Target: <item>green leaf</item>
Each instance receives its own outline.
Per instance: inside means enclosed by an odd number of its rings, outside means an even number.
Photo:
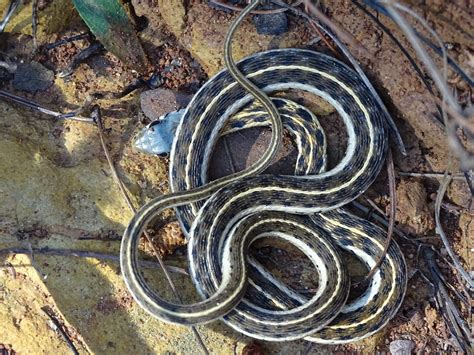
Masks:
[[[136,32],[125,10],[118,0],[73,0],[73,3],[80,15],[91,31],[104,46],[109,51],[118,57],[123,63],[142,73],[146,68],[147,62],[146,56],[137,36]]]

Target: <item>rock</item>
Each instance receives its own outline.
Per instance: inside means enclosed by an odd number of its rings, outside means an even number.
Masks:
[[[395,340],[390,343],[389,348],[391,354],[394,355],[407,355],[411,354],[411,353],[415,347],[415,343],[413,341],[409,340]]]
[[[397,199],[396,221],[400,223],[400,228],[409,233],[412,233],[416,235],[425,233],[433,229],[435,225],[433,215],[427,206],[427,193],[425,188],[421,182],[413,180],[403,180],[398,184],[396,193]]]
[[[43,91],[50,87],[53,83],[54,79],[54,73],[50,70],[45,67],[41,64],[37,62],[31,62],[29,63],[24,63],[19,65],[15,73],[13,81],[13,85],[16,89],[32,93],[36,93],[38,91]]]
[[[143,92],[140,97],[142,110],[149,119],[153,121],[166,114],[186,107],[193,96],[166,89],[157,89]]]
[[[254,16],[253,21],[256,28],[258,34],[263,35],[273,35],[277,36],[287,32],[288,28],[288,21],[287,17],[285,13],[279,13],[275,14],[263,14]]]
[[[471,201],[472,197],[468,186],[465,180],[453,180],[450,184],[448,188],[447,195],[450,200],[457,205],[466,208],[470,208]]]
[[[410,321],[418,328],[421,329],[424,323],[423,321],[423,317],[419,311],[417,311],[410,317]]]

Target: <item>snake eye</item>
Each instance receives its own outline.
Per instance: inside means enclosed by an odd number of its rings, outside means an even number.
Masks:
[[[169,153],[165,152],[161,153],[159,153],[158,156],[165,158],[169,157]]]

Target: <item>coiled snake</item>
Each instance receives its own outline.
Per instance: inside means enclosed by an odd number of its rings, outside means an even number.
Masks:
[[[402,302],[406,286],[406,269],[403,255],[393,241],[386,256],[362,296],[346,303],[350,281],[337,248],[343,248],[359,259],[370,269],[382,253],[385,234],[380,228],[339,208],[362,194],[375,179],[383,163],[387,146],[387,135],[379,106],[357,74],[341,62],[320,53],[296,49],[283,49],[258,53],[239,62],[238,70],[259,87],[241,87],[228,70],[221,71],[204,85],[191,101],[177,130],[171,156],[170,183],[173,193],[156,198],[143,207],[134,217],[125,231],[121,251],[121,269],[127,285],[137,302],[148,312],[164,321],[186,325],[201,324],[220,318],[236,330],[255,338],[278,341],[302,338],[323,343],[341,343],[359,340],[378,331],[393,317]],[[188,234],[188,254],[192,279],[203,300],[191,305],[174,304],[166,301],[150,289],[139,272],[137,257],[138,240],[147,224],[163,210],[175,207],[182,227]],[[270,146],[257,164],[247,170],[213,182],[207,183],[207,169],[214,146],[228,118],[246,107],[232,127],[243,128],[248,121],[270,124],[273,132]],[[308,256],[318,272],[318,292],[307,300],[278,281],[253,259],[246,260],[246,251],[252,243],[262,237],[280,238],[294,245]],[[336,108],[347,129],[348,142],[344,158],[332,169],[325,171],[325,138],[315,116],[303,107],[284,99],[273,99],[273,103],[257,95],[296,88],[320,96]],[[256,175],[262,172],[274,156],[282,129],[279,114],[296,138],[299,151],[295,175]],[[263,101],[265,109],[257,103],[251,104],[254,95]]]

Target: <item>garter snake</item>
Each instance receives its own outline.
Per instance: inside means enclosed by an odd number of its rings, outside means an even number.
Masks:
[[[383,163],[387,142],[384,120],[378,105],[356,73],[342,63],[325,55],[306,50],[286,49],[258,53],[239,62],[237,71],[232,61],[227,63],[229,70],[222,71],[207,82],[199,91],[188,106],[176,133],[171,156],[170,182],[173,193],[153,199],[134,216],[124,234],[121,249],[121,267],[126,284],[137,302],[148,312],[161,320],[184,325],[202,324],[222,317],[227,324],[243,333],[256,338],[281,341],[301,338],[324,343],[340,343],[359,340],[379,330],[397,311],[403,299],[406,285],[405,260],[394,242],[366,291],[353,301],[346,303],[349,285],[347,273],[337,251],[336,244],[352,253],[370,268],[383,250],[383,230],[338,208],[353,200],[367,189],[376,177]],[[348,141],[345,157],[332,169],[324,171],[324,164],[318,163],[322,159],[302,160],[304,176],[256,175],[266,168],[277,150],[281,136],[282,126],[277,108],[264,94],[289,89],[298,89],[320,96],[336,108],[347,129]],[[190,306],[166,301],[149,288],[138,269],[137,256],[138,240],[146,225],[164,209],[176,207],[183,229],[189,231],[188,254],[192,279],[203,300]],[[270,145],[256,165],[242,172],[208,183],[206,175],[212,150],[227,119],[251,101],[255,96],[269,113],[272,135]],[[248,265],[244,262],[247,248],[254,241],[267,236],[281,238],[300,248],[315,265],[319,279],[319,290],[310,300],[306,299],[282,284],[252,259]],[[240,15],[239,20],[259,2],[255,1]],[[238,20],[229,32],[226,48],[230,48],[230,39]],[[314,140],[313,136],[301,135],[300,140]],[[257,85],[248,85],[248,78]]]

